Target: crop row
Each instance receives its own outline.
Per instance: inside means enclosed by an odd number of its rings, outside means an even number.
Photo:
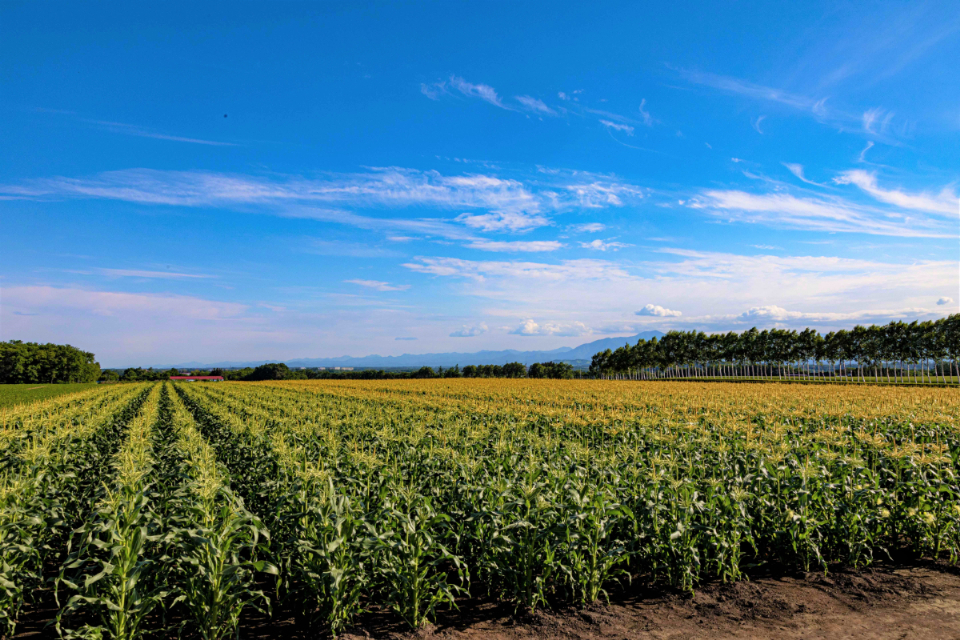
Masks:
[[[960,556],[959,399],[935,389],[835,390],[764,387],[761,395],[743,386],[671,385],[598,383],[420,381],[415,383],[302,383],[118,386],[36,404],[8,415],[0,451],[0,594],[6,635],[11,636],[26,595],[45,584],[53,587],[61,607],[54,623],[63,637],[133,638],[186,632],[210,639],[236,636],[244,609],[293,610],[303,628],[340,633],[364,610],[387,606],[415,629],[466,593],[489,595],[528,610],[560,603],[589,604],[628,580],[692,590],[704,580],[740,580],[762,566],[825,571],[834,563],[857,567],[901,553],[956,559]]]
[[[619,581],[638,578],[689,590],[704,579],[738,580],[759,564],[824,570],[832,563],[861,566],[900,551],[956,559],[960,550],[960,490],[957,486],[958,449],[955,400],[914,415],[851,412],[841,400],[832,412],[741,413],[729,420],[724,405],[703,404],[696,413],[689,406],[653,402],[657,410],[609,420],[595,401],[586,419],[564,421],[525,411],[494,410],[460,415],[443,403],[419,404],[415,393],[384,403],[363,398],[362,385],[355,394],[330,393],[330,386],[277,384],[178,388],[225,465],[247,474],[238,490],[273,533],[272,558],[282,568],[281,589],[307,620],[340,630],[359,609],[376,604],[389,606],[416,628],[463,590],[482,591],[530,609],[555,601],[590,603]],[[888,398],[888,409],[914,405],[896,394]]]

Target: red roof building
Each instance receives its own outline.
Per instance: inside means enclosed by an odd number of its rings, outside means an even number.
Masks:
[[[223,376],[171,376],[168,378],[172,381],[192,382],[197,381],[219,382],[224,380]]]

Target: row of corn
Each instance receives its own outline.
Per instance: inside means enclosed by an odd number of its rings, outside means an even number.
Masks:
[[[560,603],[590,604],[621,583],[640,580],[690,591],[703,581],[744,579],[760,566],[826,571],[834,562],[855,567],[904,553],[956,560],[960,554],[959,399],[935,389],[837,389],[833,397],[823,388],[729,385],[677,385],[523,381],[432,381],[364,383],[329,383],[115,386],[25,407],[7,415],[0,443],[0,594],[6,635],[11,636],[24,602],[37,587],[53,589],[60,607],[54,625],[63,637],[130,638],[187,634],[213,639],[237,636],[243,610],[293,610],[303,628],[340,633],[364,610],[387,606],[415,629],[468,593],[494,597],[528,610]]]
[[[900,553],[957,559],[960,549],[960,489],[957,485],[959,399],[925,390],[889,389],[868,408],[860,395],[806,393],[819,404],[811,411],[800,395],[776,410],[718,396],[716,386],[696,403],[657,395],[655,385],[632,406],[607,406],[597,386],[572,387],[575,400],[530,382],[513,382],[524,403],[504,402],[500,382],[467,399],[472,385],[435,387],[425,383],[384,387],[314,383],[179,388],[225,466],[248,473],[237,490],[273,532],[272,559],[282,570],[279,593],[300,611],[305,623],[322,624],[337,633],[364,607],[387,605],[415,628],[464,591],[485,592],[529,609],[559,601],[586,604],[604,596],[613,585],[639,579],[691,590],[705,579],[737,580],[763,565],[825,571],[833,562],[857,567]],[[920,391],[932,402],[919,403],[910,395]],[[727,394],[744,394],[743,388],[730,384]],[[444,387],[461,396],[447,402]]]

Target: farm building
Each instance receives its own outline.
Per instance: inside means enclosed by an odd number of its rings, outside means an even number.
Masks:
[[[183,376],[171,376],[168,378],[172,381],[191,382],[201,381],[204,382],[219,382],[224,381],[223,376],[197,376],[185,375]]]

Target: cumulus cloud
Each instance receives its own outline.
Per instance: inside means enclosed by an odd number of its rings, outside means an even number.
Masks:
[[[802,318],[803,314],[799,312],[791,312],[781,307],[774,305],[753,307],[738,316],[739,320],[750,321],[762,321],[767,320],[781,322],[792,319]]]
[[[938,299],[937,304],[939,306],[943,306],[948,305],[953,303],[954,301],[952,298],[948,297],[942,297]]]
[[[682,312],[680,311],[668,309],[658,305],[651,304],[647,304],[640,310],[636,312],[636,315],[641,316],[670,317],[678,317],[682,316]]]
[[[488,326],[484,323],[473,325],[463,325],[461,328],[450,333],[450,337],[472,337],[480,335],[488,331]]]
[[[394,291],[403,291],[409,289],[411,285],[391,285],[390,283],[381,281],[357,279],[351,279],[349,280],[345,280],[344,282],[353,284],[383,292]]]
[[[523,336],[580,336],[592,333],[590,329],[586,325],[581,322],[574,322],[566,324],[560,323],[538,323],[532,319],[528,319],[519,324],[521,325],[510,333]]]

